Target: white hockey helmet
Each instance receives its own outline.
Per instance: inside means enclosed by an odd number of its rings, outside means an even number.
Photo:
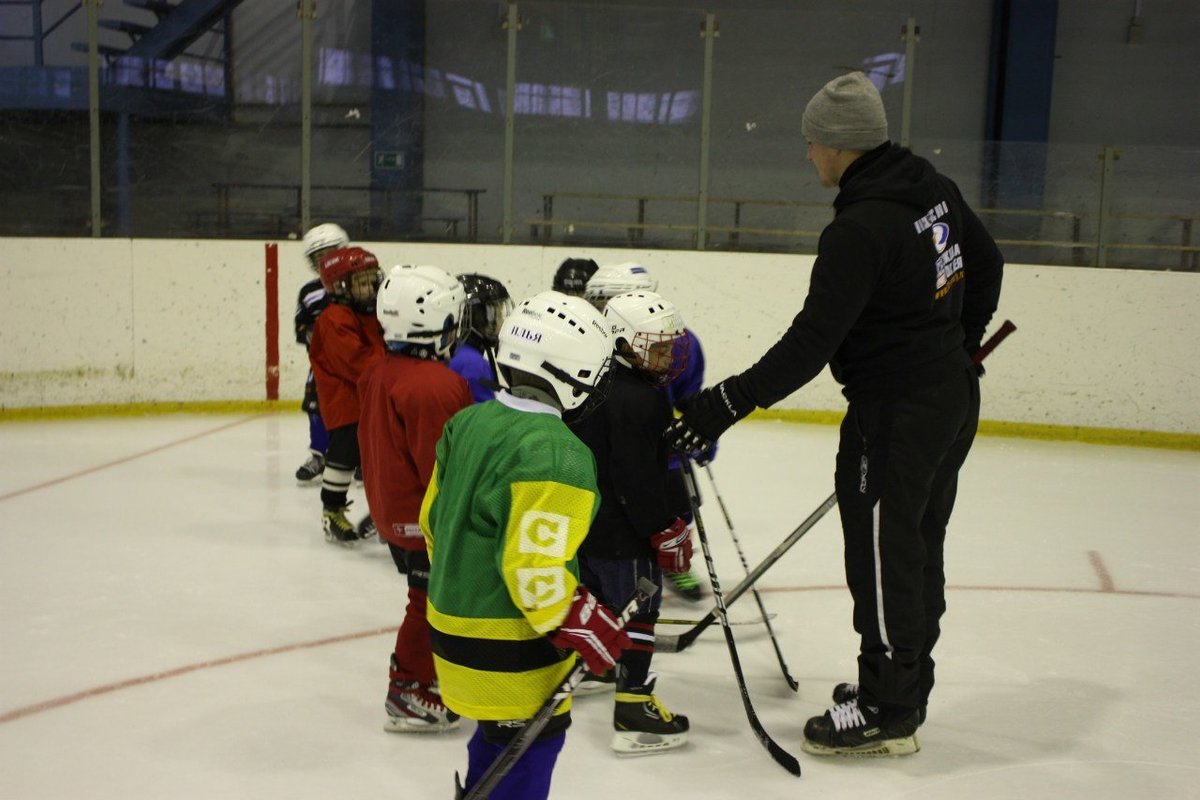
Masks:
[[[376,312],[383,331],[383,337],[388,348],[393,350],[403,345],[415,345],[431,348],[439,358],[446,358],[457,337],[462,321],[466,291],[457,278],[439,267],[424,265],[397,265],[388,272],[379,291],[376,303]]]
[[[313,226],[303,237],[304,254],[310,266],[314,271],[318,270],[320,256],[329,251],[347,246],[350,240],[345,230],[336,224],[326,223]]]
[[[679,375],[687,365],[688,349],[684,321],[674,304],[654,292],[638,291],[618,295],[608,301],[604,313],[618,356],[622,362],[644,373],[659,385],[665,385]]]
[[[496,361],[501,385],[512,390],[512,369],[530,374],[546,382],[555,395],[564,412],[576,412],[570,416],[577,419],[600,402],[607,390],[607,377],[611,365],[612,341],[603,317],[585,300],[555,291],[544,291],[520,303],[507,318],[500,333]]]
[[[598,309],[603,310],[605,302],[618,295],[635,291],[646,291],[653,292],[657,290],[657,282],[643,265],[632,262],[601,267],[589,278],[583,296],[594,304]]]

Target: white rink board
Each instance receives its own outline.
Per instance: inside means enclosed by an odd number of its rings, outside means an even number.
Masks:
[[[90,404],[265,399],[264,243],[246,241],[15,239],[0,240],[0,272],[5,290],[0,296],[0,408]],[[1200,434],[1200,371],[1192,362],[1200,336],[1200,274],[1009,264],[994,328],[1008,317],[1020,330],[989,359],[984,418],[999,421]],[[365,243],[385,265],[429,262],[455,272],[479,271],[502,280],[517,300],[549,286],[555,267],[567,256],[594,257],[600,264],[641,261],[660,279],[660,291],[678,305],[704,345],[710,383],[750,365],[773,343],[802,305],[813,260],[810,256],[475,245]],[[297,241],[279,242],[280,393],[284,399],[300,398],[307,366],[304,350],[292,338],[292,316],[297,290],[311,276]],[[777,408],[840,411],[844,406],[838,387],[827,371]]]

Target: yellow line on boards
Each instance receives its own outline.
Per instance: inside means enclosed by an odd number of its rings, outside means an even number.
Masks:
[[[175,402],[0,408],[0,422],[45,421],[102,417],[128,417],[176,414],[231,414],[283,412],[300,413],[298,398],[288,400]],[[979,429],[980,435],[1054,441],[1075,441],[1092,444],[1142,447],[1164,449],[1200,451],[1200,434],[1164,432],[1141,430],[983,420]],[[750,415],[753,420],[773,420],[791,423],[838,425],[844,412],[820,410],[760,410]]]

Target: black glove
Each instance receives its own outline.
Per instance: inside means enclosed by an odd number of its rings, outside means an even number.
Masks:
[[[739,386],[738,377],[733,377],[681,401],[682,416],[667,427],[664,435],[669,446],[676,451],[690,456],[702,465],[707,464],[714,443],[730,426],[750,413],[756,406]]]

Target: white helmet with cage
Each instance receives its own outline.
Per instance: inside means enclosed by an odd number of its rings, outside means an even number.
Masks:
[[[619,359],[629,366],[639,370],[661,385],[665,385],[679,375],[686,366],[688,349],[684,322],[675,305],[654,292],[638,291],[618,295],[608,301],[604,313]]]
[[[636,262],[629,262],[601,267],[588,279],[584,297],[602,310],[608,300],[618,295],[635,291],[646,291],[653,292],[657,290],[657,280],[652,277],[646,267]]]
[[[429,348],[441,359],[447,358],[462,323],[466,291],[458,279],[444,270],[434,266],[422,265],[399,265],[391,268],[379,290],[376,305],[377,316],[383,330],[383,337],[388,348],[394,350],[407,344]]]
[[[607,389],[607,375],[611,366],[612,344],[604,319],[587,301],[555,291],[545,291],[521,302],[507,318],[500,334],[496,359],[501,386],[512,391],[515,370],[533,376],[553,393],[564,412],[574,412],[571,417],[577,418],[601,401]]]
[[[320,257],[324,254],[334,249],[345,247],[349,244],[349,237],[344,229],[334,223],[324,223],[313,227],[303,236],[304,254],[310,266],[315,272],[318,268]]]

